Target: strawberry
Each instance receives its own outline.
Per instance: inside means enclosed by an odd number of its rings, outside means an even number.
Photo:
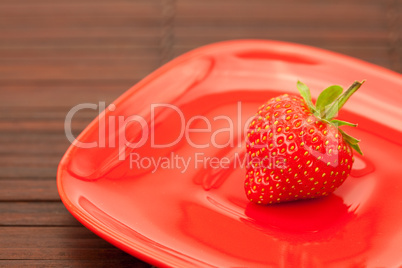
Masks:
[[[344,94],[342,87],[336,85],[328,87],[318,97],[315,106],[312,101],[309,88],[304,84],[298,81],[297,86],[302,97],[294,95],[285,94],[271,99],[261,106],[248,127],[246,148],[248,156],[245,186],[246,195],[250,201],[260,204],[269,204],[304,199],[316,198],[328,195],[334,191],[343,183],[350,173],[354,161],[353,150],[362,153],[358,144],[359,140],[351,137],[338,127],[342,125],[357,126],[350,123],[333,118],[349,98],[363,83],[356,81]]]

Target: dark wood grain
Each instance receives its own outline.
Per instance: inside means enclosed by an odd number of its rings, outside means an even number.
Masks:
[[[26,259],[32,252],[36,252],[36,259],[40,259],[40,255],[45,256],[47,252],[42,252],[36,247],[41,247],[46,248],[47,251],[60,252],[61,249],[80,249],[84,251],[96,248],[99,249],[107,249],[109,245],[107,241],[98,241],[97,236],[85,228],[80,226],[64,227],[51,227],[47,228],[18,226],[20,227],[9,227],[7,226],[0,229],[0,236],[7,239],[1,244],[0,259],[4,258],[5,251],[14,252],[18,252],[25,248],[26,249],[32,249],[24,253],[25,255],[18,258],[21,259]],[[48,258],[58,258],[54,256],[48,256]],[[98,253],[94,252],[95,256]]]
[[[9,116],[16,113],[22,113],[17,110],[23,109],[27,110],[29,108],[30,113],[36,113],[46,114],[50,116],[58,111],[63,110],[64,115],[74,106],[81,103],[98,103],[101,101],[109,103],[138,81],[135,79],[126,79],[128,80],[78,81],[67,81],[69,80],[59,81],[52,80],[40,81],[0,80],[0,97],[2,101],[0,116],[4,118],[6,114]],[[26,97],[21,99],[21,95]]]
[[[149,267],[151,266],[127,254],[100,238],[84,227],[70,214],[61,202],[57,191],[56,180],[57,165],[70,144],[65,135],[64,120],[70,109],[81,103],[108,104],[145,76],[174,57],[202,45],[219,41],[246,38],[282,40],[314,46],[342,53],[380,65],[398,72],[402,72],[402,0],[311,0],[307,1],[287,0],[280,1],[268,0],[204,0],[68,0],[0,0],[0,267]],[[72,123],[73,134],[77,135],[99,114],[98,110],[84,109],[75,114]]]
[[[83,62],[80,60],[75,61],[67,60],[49,60],[21,61],[13,60],[0,62],[0,79],[7,80],[19,80],[23,79],[32,80],[47,80],[51,79],[66,80],[72,80],[111,79],[138,79],[143,78],[146,74],[155,69],[155,65],[148,62],[145,63],[137,60],[117,59],[119,60],[96,60]]]
[[[0,138],[0,157],[13,156],[25,156],[34,155],[38,158],[43,155],[52,156],[59,158],[65,152],[69,145],[69,143],[64,134],[65,133],[49,134],[36,134],[26,135],[19,133],[7,133],[3,132],[3,134]],[[12,142],[18,139],[19,143],[14,143]]]
[[[116,248],[110,246],[108,242],[101,240],[87,229],[81,226],[63,227],[20,227],[1,227],[0,232],[3,242],[0,246],[0,260],[10,259],[21,260],[88,260],[95,261],[100,264],[112,264],[117,265],[122,261],[122,263],[128,263],[135,266],[145,265],[140,261],[136,260],[127,254]]]
[[[41,202],[32,202],[28,201],[20,202],[0,202],[0,211],[2,212],[2,216],[0,219],[0,226],[71,226],[80,226],[79,222],[70,214],[62,203],[57,201],[58,202],[51,202],[47,201]]]
[[[60,199],[58,194],[57,189],[55,178],[56,172],[56,167],[52,167],[50,172],[46,172],[38,168],[36,172],[32,171],[31,175],[23,173],[28,173],[27,171],[17,172],[12,173],[12,169],[11,168],[5,171],[11,173],[9,178],[0,178],[0,201],[46,201],[59,201]],[[35,173],[39,173],[45,174],[49,178],[43,178],[37,177]],[[29,176],[24,177],[25,174]]]
[[[76,0],[66,1],[60,0],[16,1],[2,0],[0,4],[0,216],[0,267],[149,267],[149,265],[121,251],[95,235],[85,228],[71,215],[60,201],[55,180],[58,163],[69,145],[64,133],[64,118],[72,107],[81,103],[109,103],[138,81],[158,67],[160,63],[163,4],[159,1],[123,0],[110,1]],[[100,112],[87,109],[75,114],[72,127],[75,136]]]
[[[284,1],[278,2],[253,0],[244,5],[239,1],[178,1],[175,25],[175,38],[176,42],[174,55],[178,55],[199,46],[218,41],[243,38],[281,40],[315,46],[353,56],[400,72],[401,25],[398,5],[399,1],[368,1],[363,4],[359,1]]]
[[[25,260],[0,260],[0,267],[9,268],[27,268],[38,267],[42,268],[63,267],[74,267],[91,268],[106,267],[104,268],[113,267],[129,267],[138,268],[145,267],[143,268],[151,267],[145,263],[135,259],[127,255],[123,257],[117,255],[116,257],[115,255],[111,258],[102,258],[94,260],[83,259],[77,260],[70,260],[72,259],[64,260],[31,260],[33,259]]]
[[[258,1],[249,1],[245,4],[239,0],[234,2],[222,0],[214,1],[192,1],[182,0],[177,3],[178,16],[177,23],[203,23],[205,26],[212,22],[220,22],[226,24],[249,25],[257,25],[275,23],[280,23],[284,25],[297,24],[301,23],[305,25],[310,25],[315,26],[318,21],[323,25],[337,25],[341,26],[358,25],[377,25],[379,21],[383,19],[383,15],[386,7],[382,1],[380,1],[363,4],[353,1]]]

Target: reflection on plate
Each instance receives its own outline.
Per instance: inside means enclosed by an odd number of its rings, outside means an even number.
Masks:
[[[402,78],[399,74],[349,57],[310,47],[274,41],[241,40],[213,44],[190,52],[172,61],[151,74],[120,97],[77,138],[77,142],[69,148],[60,164],[58,172],[58,188],[62,200],[71,213],[93,232],[134,256],[156,265],[181,266],[256,267],[260,266],[285,267],[291,266],[308,267],[391,267],[402,265],[400,250],[402,243],[402,186],[400,161],[402,157]],[[350,178],[333,194],[327,198],[265,207],[250,204],[245,197],[243,185],[245,171],[242,167],[244,158],[243,139],[244,127],[259,105],[269,98],[282,93],[296,93],[296,80],[301,80],[311,87],[313,96],[317,97],[319,91],[330,84],[350,85],[354,80],[367,80],[363,88],[346,105],[341,113],[342,118],[351,122],[359,122],[359,128],[349,130],[350,134],[362,139],[363,157],[357,156]]]

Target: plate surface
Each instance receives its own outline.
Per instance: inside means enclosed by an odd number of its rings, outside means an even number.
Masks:
[[[93,232],[132,255],[159,266],[279,267],[396,267],[402,264],[400,250],[402,243],[402,164],[402,76],[386,69],[342,55],[306,46],[273,41],[251,40],[238,40],[209,45],[184,54],[152,73],[120,97],[87,127],[68,150],[59,165],[57,181],[61,199],[72,214]],[[335,193],[326,198],[265,207],[254,205],[247,201],[243,187],[245,171],[242,167],[244,158],[243,132],[248,120],[262,103],[274,96],[285,93],[297,94],[296,83],[299,79],[311,87],[313,99],[325,87],[336,83],[347,88],[354,80],[368,80],[345,106],[339,117],[350,122],[359,122],[359,127],[348,130],[351,135],[362,139],[363,157],[355,155],[355,163],[350,177]]]

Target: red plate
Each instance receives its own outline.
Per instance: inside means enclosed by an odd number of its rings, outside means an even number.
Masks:
[[[197,49],[175,59],[151,74],[120,97],[89,125],[68,150],[60,164],[58,172],[58,188],[62,200],[71,213],[93,232],[125,251],[154,265],[181,266],[255,267],[259,266],[286,267],[394,267],[402,265],[401,249],[402,245],[402,164],[402,79],[401,75],[374,65],[338,54],[306,46],[273,41],[241,40],[214,44]],[[362,139],[361,147],[365,155],[356,159],[351,176],[335,193],[326,198],[264,207],[251,204],[246,199],[243,187],[245,171],[242,167],[244,152],[242,141],[245,123],[267,99],[282,93],[296,93],[296,83],[299,79],[311,87],[313,96],[317,97],[318,91],[332,84],[339,84],[347,88],[354,80],[368,80],[346,105],[340,117],[350,122],[359,122],[359,128],[349,130],[351,135]]]

